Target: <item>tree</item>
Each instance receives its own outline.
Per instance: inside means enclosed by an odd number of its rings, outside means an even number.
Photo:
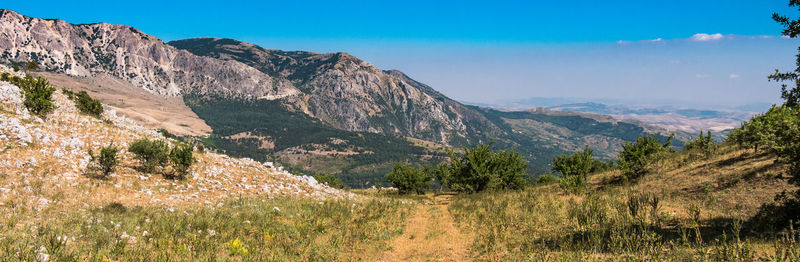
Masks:
[[[665,155],[671,151],[671,141],[674,136],[670,136],[664,144],[659,143],[657,136],[640,136],[632,143],[627,141],[623,143],[623,151],[619,153],[618,160],[618,165],[624,176],[628,179],[634,179],[642,176],[649,172],[651,164],[662,159]]]
[[[463,157],[459,157],[452,151],[448,152],[451,161],[447,178],[447,186],[451,189],[456,191],[472,193],[487,190],[521,189],[528,184],[526,170],[528,163],[524,161],[521,155],[513,151],[503,150],[496,152],[491,149],[489,144],[479,145],[474,148],[465,148],[465,153]]]
[[[119,163],[117,155],[120,149],[112,145],[111,145],[101,148],[100,154],[96,157],[91,149],[88,150],[88,154],[91,156],[90,162],[98,164],[102,172],[103,177],[107,177],[114,169]]]
[[[769,81],[784,82],[789,82],[794,84],[794,86],[790,87],[785,83],[781,85],[781,97],[785,99],[786,106],[791,107],[796,107],[800,101],[800,48],[798,48],[799,53],[796,57],[797,68],[790,72],[782,72],[777,69],[773,75],[768,76]],[[800,19],[794,20],[774,12],[773,17],[774,20],[783,26],[782,34],[795,39],[800,33]],[[790,0],[788,5],[800,8],[800,0]]]
[[[425,189],[431,186],[432,177],[421,170],[401,163],[397,163],[391,172],[386,175],[386,179],[395,187],[397,188],[400,194],[407,194],[415,191],[418,194],[423,194]]]
[[[142,138],[129,145],[128,151],[136,155],[135,156],[140,162],[144,171],[150,173],[154,173],[157,168],[162,168],[168,161],[169,148],[166,142],[161,140],[151,140],[146,138]]]
[[[24,98],[23,103],[30,112],[37,116],[44,117],[55,109],[56,107],[53,102],[52,95],[55,89],[45,78],[41,77],[34,78],[29,75],[23,78],[15,78],[11,79],[12,83],[18,86],[23,90]]]
[[[713,153],[716,147],[716,143],[714,141],[710,130],[707,131],[707,135],[703,134],[701,129],[699,136],[690,140],[685,144],[684,149],[687,151],[701,151],[707,155]]]
[[[565,190],[569,192],[579,192],[584,190],[585,188],[587,176],[592,170],[594,165],[594,161],[592,158],[593,150],[589,149],[587,145],[583,151],[572,154],[568,156],[564,154],[557,156],[553,161],[552,170],[560,174],[561,178],[559,181],[560,186]]]
[[[180,144],[174,146],[171,150],[169,156],[170,161],[172,164],[176,174],[171,177],[176,178],[183,179],[188,173],[189,168],[197,161],[193,154],[193,146],[189,144]]]

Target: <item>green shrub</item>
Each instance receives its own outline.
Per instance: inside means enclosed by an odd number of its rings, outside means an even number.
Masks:
[[[28,61],[25,66],[26,70],[33,71],[33,70],[37,70],[39,69],[39,65],[34,61]]]
[[[623,143],[623,151],[619,153],[618,162],[619,167],[626,179],[636,179],[650,172],[650,166],[654,163],[664,158],[671,150],[671,140],[674,136],[670,136],[664,144],[659,143],[656,135],[651,136],[643,136],[639,137],[632,143],[627,141]]]
[[[6,72],[2,72],[0,75],[0,81],[6,81],[6,82],[10,81],[11,77],[10,73]]]
[[[345,185],[340,178],[333,174],[318,174],[313,177],[318,181],[316,182],[318,182],[322,184],[326,184],[327,186],[339,189],[344,189]]]
[[[55,109],[55,105],[53,104],[52,95],[55,89],[45,78],[39,77],[35,79],[29,75],[23,78],[16,77],[11,79],[13,84],[17,85],[22,89],[24,96],[24,101],[23,103],[32,114],[42,117],[44,117]]]
[[[554,183],[559,182],[559,178],[554,175],[550,173],[546,173],[541,175],[535,180],[535,185],[543,185],[550,184]]]
[[[568,192],[581,192],[585,188],[587,176],[592,170],[594,163],[592,157],[593,151],[587,147],[581,152],[574,153],[568,156],[564,154],[557,156],[553,161],[552,169],[561,175],[561,178],[559,182],[561,187]]]
[[[128,150],[129,152],[133,153],[142,165],[143,171],[150,173],[156,172],[157,168],[162,168],[168,162],[169,148],[166,142],[161,140],[151,140],[146,138],[142,138],[129,145]]]
[[[177,137],[175,135],[171,133],[167,130],[163,128],[156,130],[166,138],[170,138],[173,139]]]
[[[709,154],[713,153],[716,147],[716,143],[714,141],[710,130],[707,131],[707,135],[703,135],[702,129],[699,136],[690,140],[685,144],[684,149],[687,151],[699,151],[703,153]]]
[[[393,186],[397,188],[400,194],[407,194],[413,192],[420,194],[424,193],[424,190],[431,186],[432,177],[421,170],[401,163],[397,163],[391,172],[386,175],[386,179],[391,182]]]
[[[95,156],[91,148],[88,152],[91,158],[90,162],[94,163],[96,162],[102,172],[103,177],[107,177],[109,173],[113,172],[114,168],[119,164],[119,160],[117,156],[119,148],[118,148],[111,145],[101,148],[100,155]]]
[[[100,101],[93,98],[89,96],[87,92],[81,91],[74,95],[76,107],[80,110],[81,113],[87,114],[95,117],[100,118],[104,110]]]
[[[16,65],[12,65],[11,67],[14,72],[18,72],[20,69],[20,67]]]
[[[169,158],[176,173],[171,178],[177,178],[181,179],[185,177],[188,172],[189,168],[197,161],[193,154],[193,146],[189,144],[180,144],[174,146],[171,150],[169,154]]]
[[[490,145],[480,145],[473,148],[465,148],[465,156],[459,157],[451,151],[448,153],[451,161],[448,173],[447,182],[447,186],[455,191],[472,193],[486,190],[521,189],[528,184],[526,171],[527,165],[520,154],[507,150],[503,150],[496,152],[490,149]]]

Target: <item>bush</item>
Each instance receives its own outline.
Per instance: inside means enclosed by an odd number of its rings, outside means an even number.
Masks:
[[[177,137],[175,135],[171,133],[167,130],[163,128],[156,130],[166,138],[170,138],[173,139]]]
[[[391,172],[386,175],[386,179],[391,182],[393,186],[397,188],[400,194],[407,194],[415,191],[418,194],[423,194],[425,189],[431,186],[432,177],[421,170],[401,163],[397,163]]]
[[[447,185],[450,189],[461,192],[478,192],[486,190],[521,189],[528,183],[526,174],[527,162],[524,161],[521,155],[512,151],[504,150],[496,152],[490,149],[490,145],[480,145],[473,148],[465,148],[465,156],[459,157],[450,150],[449,154],[451,162],[446,179]]]
[[[632,143],[627,141],[623,143],[623,151],[619,154],[618,161],[619,168],[627,179],[636,179],[650,172],[650,165],[664,158],[671,150],[671,140],[674,136],[670,136],[664,144],[660,144],[656,136],[643,136],[639,137]]]
[[[698,137],[694,138],[690,140],[685,144],[684,149],[687,151],[699,151],[704,153],[709,154],[713,153],[716,147],[716,143],[714,141],[710,130],[707,131],[707,135],[703,135],[702,129]]]
[[[12,65],[11,67],[14,72],[18,72],[20,69],[20,67],[16,65]]]
[[[585,188],[587,176],[592,170],[594,162],[592,158],[593,151],[587,147],[582,152],[578,152],[568,156],[564,154],[557,156],[553,161],[553,171],[557,172],[562,176],[559,182],[561,187],[568,192],[581,192]]]
[[[181,179],[185,177],[188,172],[189,168],[196,162],[196,158],[193,155],[193,146],[188,144],[180,144],[173,147],[169,154],[169,159],[173,166],[175,173],[171,178],[177,178]]]
[[[543,185],[550,184],[554,183],[559,182],[559,178],[554,175],[550,173],[546,173],[541,175],[535,180],[535,185]]]
[[[25,66],[26,70],[33,71],[33,70],[37,70],[39,69],[39,65],[34,61],[28,61]]]
[[[24,96],[24,101],[23,103],[32,114],[42,117],[44,117],[55,109],[55,105],[53,104],[52,95],[55,89],[45,78],[39,77],[35,79],[29,75],[24,78],[20,78],[16,77],[11,79],[12,83],[18,86],[22,89]]]
[[[317,180],[318,183],[325,184],[330,187],[340,189],[344,189],[345,185],[344,184],[340,178],[333,174],[318,174],[313,177]]]
[[[134,154],[137,159],[141,162],[144,171],[150,173],[154,173],[157,168],[162,168],[167,163],[169,154],[171,153],[166,142],[161,140],[150,140],[146,138],[141,138],[128,146],[128,151]]]
[[[7,82],[11,80],[11,76],[10,73],[6,72],[2,72],[1,74],[0,72],[0,81],[5,81]]]
[[[108,176],[109,173],[113,172],[114,168],[119,164],[119,160],[117,156],[119,149],[113,146],[114,145],[111,145],[101,148],[100,155],[96,157],[91,149],[88,152],[91,158],[90,162],[96,162],[101,170],[104,177]]]
[[[92,98],[88,94],[88,93],[84,91],[80,91],[80,92],[74,95],[75,103],[76,107],[80,110],[81,113],[87,114],[95,117],[100,118],[104,110],[100,101]]]

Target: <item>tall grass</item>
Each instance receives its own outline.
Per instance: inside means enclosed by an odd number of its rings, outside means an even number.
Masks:
[[[458,196],[449,207],[457,222],[475,233],[472,250],[481,260],[494,261],[581,260],[658,260],[703,261],[753,261],[757,260],[800,261],[798,254],[800,234],[794,230],[787,232],[778,239],[746,239],[742,233],[740,220],[711,219],[703,215],[702,207],[694,206],[686,209],[687,217],[677,218],[661,209],[661,196],[654,194],[642,194],[612,189],[591,192],[582,196],[566,195],[555,186],[543,187],[533,187],[521,192],[489,193]]]
[[[99,208],[65,214],[42,214],[59,217],[48,222],[27,223],[12,212],[3,215],[7,218],[13,218],[0,226],[0,260],[18,260],[31,261],[42,255],[49,256],[51,261],[101,261],[105,260],[148,261],[198,260],[205,261],[223,260],[288,261],[306,260],[321,261],[348,260],[371,260],[374,253],[387,248],[387,240],[401,233],[403,221],[410,211],[410,206],[394,200],[333,200],[321,201],[293,198],[278,198],[266,200],[237,199],[212,207],[167,208],[157,207],[127,207],[114,203]]]

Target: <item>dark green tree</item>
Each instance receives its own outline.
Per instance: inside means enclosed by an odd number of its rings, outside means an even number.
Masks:
[[[485,144],[470,148],[465,148],[465,153],[463,157],[458,156],[450,150],[449,154],[451,163],[450,164],[447,184],[449,188],[456,191],[473,193],[488,190],[521,189],[528,184],[526,169],[528,163],[524,161],[520,154],[509,150],[494,151],[490,148],[491,144]]]
[[[425,189],[430,187],[432,181],[432,177],[421,170],[405,164],[397,163],[391,172],[386,175],[386,179],[395,187],[397,188],[400,194],[407,194],[415,191],[418,194],[423,194]]]
[[[797,66],[792,72],[782,72],[777,69],[775,73],[767,78],[772,81],[783,82],[789,82],[792,86],[786,83],[782,84],[781,95],[785,100],[785,104],[790,107],[796,107],[800,101],[800,53],[796,57],[796,62]],[[783,26],[782,34],[795,39],[800,33],[800,19],[792,19],[774,12],[773,17],[774,20]],[[789,0],[789,7],[796,7],[800,8],[800,0]],[[800,51],[800,47],[797,49]]]
[[[169,157],[171,163],[176,173],[171,177],[180,179],[185,178],[188,173],[189,168],[195,163],[196,163],[196,159],[193,154],[193,146],[189,144],[178,144],[173,147],[170,152]]]
[[[12,83],[18,86],[22,89],[24,95],[24,99],[23,103],[32,114],[42,117],[44,117],[55,109],[56,107],[53,102],[52,95],[55,89],[45,78],[41,77],[34,78],[29,75],[23,78],[13,78]]]
[[[670,136],[664,144],[659,143],[657,136],[643,136],[639,137],[632,143],[627,141],[622,144],[623,151],[619,153],[618,160],[618,166],[626,179],[636,179],[646,174],[651,171],[651,165],[656,162],[662,159],[671,151],[671,141],[674,136]]]
[[[143,171],[150,173],[156,172],[158,168],[163,168],[169,159],[169,148],[166,142],[161,140],[151,140],[146,138],[142,138],[129,145],[128,150],[129,152],[133,153],[142,165]]]
[[[594,165],[594,161],[592,158],[593,150],[589,149],[587,145],[583,151],[568,155],[562,154],[553,159],[552,170],[560,174],[561,178],[559,181],[559,185],[565,190],[569,192],[582,192],[585,188],[588,174],[592,171]]]

